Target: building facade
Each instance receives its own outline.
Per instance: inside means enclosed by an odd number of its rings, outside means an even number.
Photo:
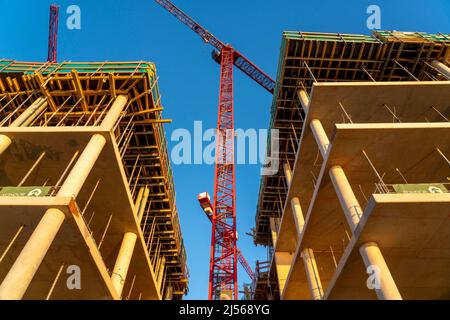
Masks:
[[[256,216],[255,243],[269,247],[269,277],[258,279],[255,284],[266,287],[266,294],[258,297],[273,299],[450,299],[450,109],[450,35],[413,32],[376,31],[372,36],[316,33],[284,32],[277,78],[277,85],[272,107],[270,128],[279,130],[279,153],[280,169],[277,175],[262,177]]]
[[[163,124],[170,121],[163,118],[155,65],[148,62],[35,63],[0,60],[0,163],[0,299],[180,299],[187,292],[188,280],[186,257],[176,204],[174,187]]]

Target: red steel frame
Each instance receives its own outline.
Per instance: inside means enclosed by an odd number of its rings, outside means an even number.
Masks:
[[[212,220],[212,232],[209,289],[208,296],[210,300],[228,298],[234,300],[238,299],[237,268],[236,225],[235,194],[234,136],[233,78],[233,58],[234,50],[230,47],[225,46],[221,52],[221,65],[219,107],[217,131],[214,203],[214,208]]]
[[[49,34],[48,43],[48,56],[47,61],[53,63],[57,61],[57,47],[58,27],[58,23],[59,7],[56,5],[51,5],[50,8]]]
[[[240,250],[239,251],[239,247],[237,250],[238,260],[248,275],[252,281],[255,280],[255,276],[250,266]]]
[[[210,201],[209,196],[207,197],[202,197],[203,194],[199,194],[198,199],[201,206],[210,222],[212,222],[212,215],[214,210],[214,206],[213,205]],[[237,255],[238,261],[251,279],[253,281],[255,278],[253,271],[240,250],[238,246],[237,249]],[[207,209],[211,209],[212,211],[207,210]]]
[[[252,274],[251,269],[237,249],[235,197],[234,135],[233,84],[233,66],[235,66],[273,95],[276,82],[243,55],[229,45],[226,45],[168,0],[154,0],[201,37],[205,43],[212,45],[221,55],[215,60],[221,63],[219,107],[217,134],[215,180],[214,203],[212,218],[212,232],[209,289],[208,296],[210,300],[226,298],[222,295],[227,295],[229,299],[238,300],[237,267],[238,260],[242,263],[247,273]]]

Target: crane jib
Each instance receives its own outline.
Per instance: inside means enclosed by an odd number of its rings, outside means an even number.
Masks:
[[[234,63],[236,67],[237,67],[246,73],[250,76],[256,81],[262,85],[270,91],[273,91],[275,87],[275,82],[270,78],[264,74],[259,70],[240,56],[239,56]]]
[[[225,45],[218,39],[181,10],[168,0],[154,0],[167,10],[181,22],[187,26],[201,37],[203,41],[213,46],[217,51],[221,52]],[[233,64],[258,83],[268,91],[273,94],[275,87],[275,82],[262,71],[248,60],[239,54],[237,54],[237,58]],[[221,62],[215,59],[219,63]]]

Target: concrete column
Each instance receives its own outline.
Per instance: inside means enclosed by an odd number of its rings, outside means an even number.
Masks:
[[[269,218],[269,220],[271,232],[272,243],[275,250],[277,239],[277,235],[278,229],[277,231],[276,225],[275,218]]]
[[[378,277],[378,283],[379,287],[375,289],[378,299],[383,300],[403,300],[393,278],[386,263],[382,254],[377,244],[378,243],[370,242],[362,245],[359,250],[362,257],[364,261],[366,268],[372,267],[376,267],[374,275]]]
[[[166,287],[166,291],[165,295],[164,300],[172,300],[173,298],[173,287],[171,285],[167,285]]]
[[[325,158],[328,149],[330,144],[329,140],[319,119],[314,119],[310,122],[310,126],[320,151],[323,158]]]
[[[12,141],[8,136],[2,134],[1,136],[0,134],[0,154],[4,154],[2,153],[11,145]]]
[[[139,210],[139,209],[142,199],[143,193],[144,195],[144,189],[146,188],[142,187],[139,190],[136,200],[134,205],[135,205],[136,216],[139,214],[137,214]]]
[[[343,170],[341,166],[333,166],[329,172],[330,177],[333,184],[348,223],[352,231],[356,228],[360,220],[361,216],[363,212],[359,203],[355,196]]]
[[[276,218],[270,218],[270,224],[271,232],[273,247],[275,251],[273,257],[277,274],[277,278],[280,291],[280,294],[282,294],[285,285],[291,266],[293,255],[289,252],[276,252],[277,232],[278,232],[276,224]]]
[[[286,183],[288,187],[289,188],[291,184],[292,180],[292,172],[288,163],[284,163],[283,166],[286,182]]]
[[[28,118],[24,119],[20,126],[23,127],[29,126],[47,107],[48,105],[47,101],[44,101],[44,102],[33,110],[29,110],[32,112],[26,117]],[[23,115],[22,113],[21,117]]]
[[[81,189],[88,176],[91,171],[93,166],[98,158],[103,148],[106,143],[106,139],[100,134],[93,135],[80,157],[76,163],[60,189],[57,196],[76,197]]]
[[[309,287],[311,296],[313,300],[319,300],[323,298],[323,291],[321,282],[313,251],[311,248],[307,248],[302,251],[301,256],[303,260],[307,277]]]
[[[282,294],[291,268],[291,266],[293,255],[289,252],[275,252],[274,256],[278,282],[280,292],[280,296]]]
[[[48,209],[29,239],[11,268],[0,286],[0,300],[17,300],[22,298],[46,254],[65,218],[64,213],[58,209]]]
[[[101,124],[101,127],[105,129],[110,130],[113,128],[120,116],[127,102],[127,96],[123,95],[120,95],[116,97],[116,98],[110,109]]]
[[[11,123],[9,127],[15,127],[26,126],[32,122],[47,106],[47,102],[42,98],[38,98],[17,118]],[[2,154],[10,145],[13,141],[7,136],[2,134],[0,137],[0,154]]]
[[[6,277],[0,286],[0,299],[21,299],[26,291],[62,224],[65,218],[64,213],[58,209],[51,208],[47,210],[11,268]],[[66,179],[57,196],[71,196],[76,197],[89,174],[93,166],[105,144],[106,140],[102,135],[95,134],[87,145],[82,154]]]
[[[139,224],[141,223],[144,213],[144,212],[149,196],[150,189],[148,187],[144,187],[140,189],[142,189],[143,193],[141,197],[140,202],[137,207],[137,217]]]
[[[11,123],[10,127],[24,127],[29,125],[48,105],[47,101],[40,97],[34,101],[22,114]]]
[[[439,61],[435,60],[431,62],[431,65],[436,68],[439,72],[443,74],[446,79],[450,80],[450,68],[441,62]]]
[[[309,108],[310,100],[308,95],[304,89],[299,89],[297,93],[303,109],[307,115]]]
[[[166,260],[164,256],[162,256],[160,260],[160,263],[158,268],[157,269],[157,279],[156,279],[159,286],[161,288],[163,280],[164,273],[166,265]]]
[[[299,240],[302,232],[303,232],[303,228],[305,223],[304,217],[302,211],[299,200],[297,197],[295,197],[291,199],[291,204],[293,216],[295,223],[297,231],[298,238]]]
[[[137,236],[135,233],[128,232],[124,236],[118,255],[113,271],[111,278],[113,285],[115,288],[119,297],[121,297],[124,285],[133,253],[135,247]]]

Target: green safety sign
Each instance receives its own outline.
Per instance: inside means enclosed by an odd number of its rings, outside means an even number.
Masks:
[[[442,184],[394,184],[393,187],[396,193],[447,193],[449,192],[446,187]]]
[[[5,187],[1,188],[0,192],[0,196],[9,197],[43,197],[49,195],[52,189],[52,187],[30,186],[26,186],[28,187]]]

